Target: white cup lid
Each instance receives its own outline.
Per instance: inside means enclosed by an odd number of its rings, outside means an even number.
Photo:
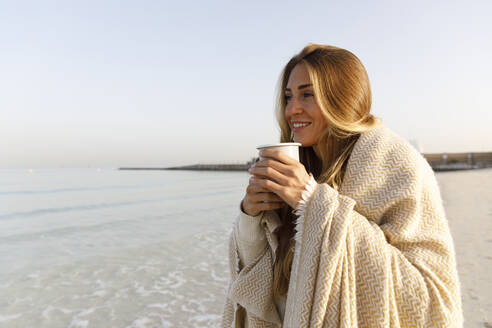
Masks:
[[[277,143],[273,144],[267,144],[261,145],[256,147],[256,149],[268,148],[272,147],[276,147],[293,146],[302,146],[302,144],[300,143]]]

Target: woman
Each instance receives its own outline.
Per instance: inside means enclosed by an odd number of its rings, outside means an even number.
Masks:
[[[288,62],[282,73],[277,110],[282,142],[296,141],[302,144],[299,163],[280,152],[265,150],[259,155],[267,159],[256,163],[249,171],[252,175],[230,241],[231,278],[223,318],[223,327],[449,327],[462,326],[460,293],[453,245],[435,176],[424,158],[403,139],[396,135],[370,113],[371,93],[367,74],[359,59],[349,51],[331,46],[310,44]]]

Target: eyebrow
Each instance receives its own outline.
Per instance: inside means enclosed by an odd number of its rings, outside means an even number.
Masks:
[[[304,89],[305,88],[310,87],[313,85],[311,84],[305,84],[298,86],[298,90]],[[289,88],[285,88],[285,91],[291,91],[291,89]]]

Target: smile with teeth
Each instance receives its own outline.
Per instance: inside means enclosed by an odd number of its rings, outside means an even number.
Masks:
[[[296,122],[292,124],[294,132],[295,131],[297,131],[305,127],[310,125],[312,123],[308,122]]]

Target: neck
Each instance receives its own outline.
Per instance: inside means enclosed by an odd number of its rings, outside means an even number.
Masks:
[[[320,159],[321,157],[321,156],[318,149],[318,145],[316,144],[312,146],[313,149],[315,153],[317,158]]]

